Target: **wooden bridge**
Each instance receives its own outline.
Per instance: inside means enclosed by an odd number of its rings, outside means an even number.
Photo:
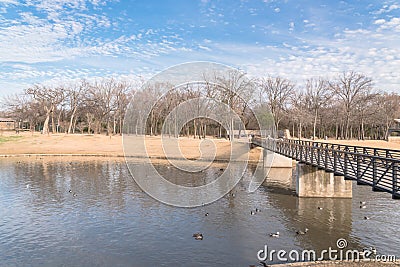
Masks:
[[[287,139],[274,139],[270,138],[262,139],[258,137],[252,137],[252,145],[259,146],[302,163],[317,167],[326,171],[342,176],[346,179],[356,180],[358,184],[372,186],[373,191],[381,191],[391,193],[393,198],[400,199],[400,180],[398,176],[400,172],[400,151],[394,150],[365,147],[353,146],[310,141]]]

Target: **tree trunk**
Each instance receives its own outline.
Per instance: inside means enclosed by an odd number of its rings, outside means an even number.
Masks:
[[[315,109],[314,119],[313,126],[313,136],[312,140],[315,140],[316,134],[316,127],[318,115],[318,111],[319,110]]]
[[[195,118],[193,122],[194,126],[194,138],[195,140],[197,133],[197,129],[196,120]]]
[[[49,134],[49,128],[48,126],[50,118],[50,113],[47,113],[45,121],[43,126],[42,133],[43,134]]]
[[[54,134],[55,133],[54,128],[55,128],[54,125],[55,127],[54,120],[54,115],[53,108],[51,114],[52,128],[52,133]]]
[[[74,118],[75,116],[76,108],[75,106],[71,115],[70,121],[68,129],[68,134],[71,134],[73,123]]]

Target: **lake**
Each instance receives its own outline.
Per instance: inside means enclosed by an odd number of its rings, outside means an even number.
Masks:
[[[247,169],[244,179],[240,181],[231,193],[211,204],[196,208],[179,208],[163,204],[150,197],[139,188],[131,176],[123,159],[83,158],[32,157],[28,158],[5,158],[0,160],[0,266],[227,266],[247,266],[258,263],[257,252],[267,245],[269,249],[301,250],[306,249],[322,250],[336,247],[336,241],[340,238],[346,239],[349,248],[358,249],[374,246],[380,254],[392,254],[399,257],[400,200],[392,200],[390,194],[373,192],[370,187],[353,185],[353,199],[298,199],[292,190],[279,187],[262,186],[253,193],[248,193],[245,181],[252,168]],[[187,185],[197,185],[199,179],[210,180],[213,174],[217,174],[220,167],[212,165],[201,177],[194,176],[189,179],[180,172],[161,164],[157,168],[162,172],[168,172],[175,180]],[[192,235],[197,232],[203,233],[204,240],[195,240]],[[297,235],[295,230],[309,228],[307,235]],[[280,238],[273,238],[268,234],[280,231]],[[366,201],[366,209],[360,209],[360,201]],[[261,211],[250,215],[257,208]]]

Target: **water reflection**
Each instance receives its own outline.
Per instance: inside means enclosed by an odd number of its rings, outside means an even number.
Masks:
[[[375,245],[379,252],[398,254],[397,248],[400,242],[393,234],[398,232],[400,224],[396,218],[400,215],[397,202],[384,193],[372,193],[368,187],[353,186],[354,199],[299,199],[293,195],[293,190],[270,186],[263,186],[250,195],[247,191],[248,174],[231,192],[217,202],[198,208],[177,208],[165,205],[149,197],[134,183],[123,161],[103,159],[31,159],[3,159],[0,163],[0,217],[0,262],[5,265],[32,266],[43,265],[47,266],[62,265],[167,266],[212,266],[219,265],[246,266],[257,263],[256,253],[267,244],[272,249],[313,249],[320,250],[335,247],[337,238],[346,238],[351,249]],[[159,170],[167,172],[174,181],[189,184],[197,182],[198,176],[189,178],[161,164]],[[207,182],[208,176],[219,172],[220,166],[216,165],[208,169],[201,182]],[[196,232],[203,232],[204,240],[196,242],[191,235]],[[295,230],[307,228],[311,230],[305,235],[298,236]],[[268,234],[277,231],[281,233],[281,238],[270,238]],[[367,201],[367,209],[359,209],[358,201]],[[262,210],[254,215],[249,214],[257,208]],[[362,220],[367,215],[371,220]]]

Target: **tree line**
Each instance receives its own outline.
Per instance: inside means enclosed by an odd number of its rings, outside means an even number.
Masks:
[[[153,101],[158,103],[152,107],[146,120],[144,128],[130,130],[142,134],[161,135],[163,123],[176,106],[190,99],[202,97],[212,98],[230,107],[240,118],[247,129],[256,129],[259,124],[273,122],[277,130],[289,129],[293,137],[351,139],[385,139],[396,118],[400,118],[400,96],[396,93],[389,93],[374,87],[372,78],[354,71],[344,72],[331,79],[320,77],[307,79],[301,87],[286,78],[269,76],[248,79],[245,74],[237,70],[233,70],[226,75],[204,75],[204,80],[199,83],[182,85],[178,88],[173,88],[169,83],[147,84],[143,85],[135,81],[120,81],[113,78],[94,81],[81,80],[73,84],[58,86],[34,85],[20,93],[6,97],[3,102],[4,113],[20,122],[26,122],[32,131],[40,131],[44,134],[60,132],[69,133],[121,134],[128,105],[133,97],[137,106]],[[227,130],[214,120],[202,117],[188,121],[177,133],[181,135],[203,138],[207,135],[226,136]]]
[[[22,124],[27,124],[31,131],[40,131],[44,134],[61,132],[70,134],[78,132],[81,133],[101,133],[112,134],[122,133],[122,126],[126,108],[131,98],[133,92],[130,83],[123,81],[118,81],[115,79],[107,79],[91,82],[83,79],[78,82],[73,84],[60,86],[47,86],[38,84],[26,89],[21,93],[8,96],[4,99],[4,103],[5,114],[17,120],[20,128]]]

